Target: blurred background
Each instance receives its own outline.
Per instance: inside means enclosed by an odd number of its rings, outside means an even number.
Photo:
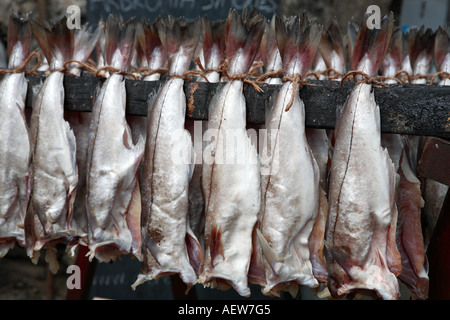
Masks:
[[[91,25],[97,24],[100,19],[106,17],[108,13],[121,13],[125,20],[132,16],[153,18],[170,13],[176,16],[185,16],[190,19],[206,14],[212,18],[226,18],[229,7],[234,6],[239,9],[245,6],[254,6],[269,18],[275,12],[282,16],[290,16],[306,11],[310,19],[314,18],[326,27],[335,16],[344,34],[350,17],[361,18],[371,4],[379,6],[383,16],[392,10],[395,18],[395,24],[406,29],[412,26],[425,26],[434,30],[440,25],[450,24],[450,0],[354,0],[350,1],[334,0],[166,0],[11,0],[1,0],[0,5],[0,40],[4,43],[6,39],[7,25],[10,11],[31,12],[33,18],[39,21],[56,18],[66,12],[69,5],[79,5],[82,23],[89,21]],[[61,251],[61,268],[57,275],[51,275],[42,259],[34,266],[27,257],[24,249],[17,247],[0,260],[0,299],[65,299],[67,294],[65,266],[75,263]],[[139,271],[139,263],[125,256],[121,261],[111,264],[98,264],[91,276],[91,289],[85,298],[99,297],[121,299],[176,299],[176,279],[167,278],[149,282],[131,293],[130,285],[135,279]],[[216,290],[206,289],[197,286],[196,297],[200,299],[212,298],[217,299],[241,298],[231,290],[225,293]],[[312,293],[303,289],[299,298],[312,299]],[[252,298],[257,299],[267,298],[256,294]],[[408,298],[407,294],[402,297]]]

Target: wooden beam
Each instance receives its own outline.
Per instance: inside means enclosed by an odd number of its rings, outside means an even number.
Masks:
[[[393,133],[450,138],[450,86],[400,84],[385,88],[374,87],[374,91],[376,100],[380,107],[381,121],[381,130],[385,133]],[[306,114],[306,127],[332,129],[335,123],[337,110],[343,106],[354,85],[352,82],[345,82],[342,86],[336,81],[310,81],[311,85],[304,86],[300,91],[300,95],[305,104]],[[94,97],[104,80],[88,74],[81,77],[66,76],[64,81],[66,109],[77,111],[91,111]],[[215,83],[193,82],[186,81],[184,86],[187,102],[192,102],[194,107],[192,112],[187,112],[187,118],[195,120],[208,120],[208,105],[213,95],[224,83]],[[126,80],[127,104],[127,114],[145,116],[147,112],[149,97],[157,93],[164,81],[154,81]],[[280,85],[261,85],[262,93],[256,92],[252,85],[244,84],[244,90],[247,106],[247,123],[252,124],[263,124],[266,106],[279,90]],[[44,77],[39,75],[27,75],[29,82],[27,107],[31,107]]]

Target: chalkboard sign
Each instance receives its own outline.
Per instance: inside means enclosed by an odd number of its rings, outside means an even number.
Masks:
[[[211,20],[226,19],[230,8],[234,8],[240,13],[245,8],[248,10],[255,8],[262,14],[268,18],[272,18],[273,14],[278,12],[279,4],[279,0],[88,0],[88,10],[87,17],[90,24],[96,25],[100,19],[106,20],[107,16],[111,14],[121,15],[126,20],[132,17],[139,19],[144,17],[152,20],[160,16],[165,17],[170,14],[176,17],[183,17],[188,21],[192,21],[193,19],[207,15]]]

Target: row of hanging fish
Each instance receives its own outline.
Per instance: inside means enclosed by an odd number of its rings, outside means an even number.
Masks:
[[[55,274],[59,267],[56,246],[62,242],[73,256],[79,245],[88,246],[88,257],[103,262],[114,261],[124,254],[131,254],[142,262],[142,268],[132,288],[147,281],[177,273],[189,289],[197,283],[224,290],[232,288],[244,297],[251,294],[249,284],[258,284],[265,295],[278,296],[285,290],[295,297],[300,285],[317,289],[318,295],[338,298],[367,289],[383,299],[399,299],[399,279],[409,287],[414,298],[426,299],[428,290],[426,246],[448,187],[427,180],[425,193],[416,174],[420,143],[424,138],[381,133],[379,108],[375,100],[372,83],[357,83],[338,114],[335,130],[305,128],[305,106],[299,94],[303,80],[319,73],[320,79],[341,80],[347,69],[347,50],[351,68],[373,77],[382,74],[387,84],[405,74],[422,83],[433,62],[440,73],[450,72],[449,38],[447,30],[412,29],[406,34],[394,25],[392,14],[383,17],[380,29],[368,29],[365,23],[348,22],[347,46],[335,19],[326,30],[305,15],[267,20],[255,10],[239,15],[232,9],[226,20],[211,21],[205,17],[190,22],[170,16],[153,21],[132,19],[126,23],[112,15],[92,31],[87,25],[78,30],[67,29],[65,18],[44,26],[27,18],[11,14],[8,31],[8,70],[2,78],[0,96],[0,253],[3,257],[16,243],[24,248],[35,264],[44,248],[50,269]],[[243,88],[252,76],[280,86],[266,110],[264,148],[259,151],[247,132],[246,105]],[[64,76],[83,76],[81,66],[96,60],[97,74],[106,78],[94,97],[92,113],[64,110]],[[197,127],[195,122],[186,119],[186,99],[182,85],[186,80],[222,82],[211,101],[207,120]],[[147,117],[127,116],[125,80],[138,73],[143,81],[164,81],[161,89],[150,97]],[[39,44],[46,76],[30,110],[25,109],[27,85],[23,67],[29,56],[32,33]],[[196,149],[194,139],[212,132],[209,142]],[[425,203],[426,229],[421,228],[421,213]],[[448,85],[448,78],[438,84]]]

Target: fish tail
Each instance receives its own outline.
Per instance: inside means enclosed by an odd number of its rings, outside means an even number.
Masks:
[[[411,64],[413,71],[416,69],[416,65],[418,61],[419,56],[425,55],[428,64],[430,64],[433,57],[433,44],[434,40],[432,28],[427,28],[423,25],[419,28],[413,28],[409,30],[408,34],[409,52]]]
[[[296,74],[305,75],[307,71],[309,71],[313,62],[322,37],[322,26],[314,22],[309,22],[308,16],[304,13],[287,26],[286,42],[285,40],[284,48],[280,48],[280,51],[283,62],[283,66],[287,76],[292,76]]]
[[[113,15],[109,15],[105,27],[105,51],[106,65],[126,71],[130,66],[135,46],[136,19],[132,18],[125,23],[121,17]]]
[[[74,33],[74,49],[72,58],[81,62],[87,61],[98,41],[100,34],[102,30],[101,26],[97,26],[97,27],[93,32],[92,29],[87,22],[80,29],[76,29]]]
[[[217,20],[213,22],[205,16],[202,20],[202,34],[203,36],[202,43],[205,66],[203,66],[207,69],[211,69],[212,58],[212,54],[219,55],[218,59],[222,62],[225,56],[225,36],[224,38],[226,23],[225,25],[225,20]],[[217,50],[213,52],[214,46]]]
[[[265,31],[261,41],[261,53],[264,64],[267,69],[269,63],[277,53],[279,54],[277,34],[277,30],[284,30],[283,22],[282,21],[277,14],[274,14],[270,22],[266,24]],[[285,32],[280,32],[280,36],[285,35]],[[283,41],[284,37],[279,40]]]
[[[51,71],[63,67],[63,63],[71,59],[73,55],[73,46],[74,40],[73,29],[67,28],[67,16],[64,16],[52,24],[47,21],[44,21],[45,26],[35,21],[32,21],[31,26],[32,31],[44,55],[49,63]]]
[[[254,61],[256,55],[260,48],[260,44],[265,28],[264,19],[262,15],[254,12],[248,15],[239,16],[236,10],[232,9],[230,11],[226,21],[225,32],[226,58],[228,61],[228,72],[230,75],[235,74],[243,74],[248,72]],[[237,61],[239,61],[239,65],[235,65]]]
[[[391,12],[380,20],[380,28],[369,29],[367,22],[370,17],[371,13],[366,13],[363,18],[356,34],[356,30],[357,26],[354,21],[349,22],[348,33],[350,58],[351,66],[353,70],[360,70],[372,77],[376,76],[383,60],[389,44],[393,28],[393,13]]]
[[[343,65],[345,65],[345,50],[343,37],[337,21],[336,17],[333,17],[327,29],[323,34],[320,42],[319,49],[320,53],[324,60],[327,67],[333,67],[333,61],[332,63],[333,56],[333,52],[337,54],[341,59],[343,61]]]
[[[150,66],[154,52],[159,49],[160,52],[164,52],[163,47],[164,35],[159,31],[164,29],[164,20],[160,17],[152,22],[147,19],[142,19],[137,25],[136,33],[137,41],[136,49],[141,63],[144,61]],[[163,60],[167,56],[163,55]]]
[[[21,17],[13,11],[10,15],[8,25],[7,43],[8,49],[9,65],[7,66],[11,69],[19,67],[23,65],[28,56],[30,52],[31,30],[29,19],[29,13]]]
[[[169,73],[173,75],[182,75],[188,70],[194,53],[197,47],[201,30],[201,19],[198,18],[189,23],[183,18],[175,18],[169,15],[166,21],[167,23],[165,32],[166,36],[165,36],[167,56],[169,69]],[[178,58],[182,57],[182,59]]]
[[[450,55],[450,41],[449,34],[444,28],[440,27],[436,30],[434,38],[434,58],[437,70],[440,71],[446,71],[448,72],[450,70],[443,70],[443,64],[447,55]]]

